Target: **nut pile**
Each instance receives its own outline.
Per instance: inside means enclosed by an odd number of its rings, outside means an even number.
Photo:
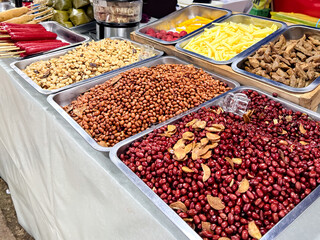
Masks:
[[[318,77],[320,76],[320,36],[316,35],[304,36],[302,38],[295,40],[286,40],[282,34],[277,42],[268,44],[262,47],[251,57],[245,62],[245,70],[250,72],[296,88],[301,88],[306,87]]]
[[[252,90],[243,92],[251,99],[248,113],[241,117],[223,111],[220,107],[203,108],[196,112],[184,117],[173,125],[169,125],[155,130],[144,138],[133,143],[119,156],[121,160],[202,237],[206,239],[222,240],[259,239],[314,189],[320,182],[320,130],[319,123],[309,118],[306,114],[289,110],[273,100]]]
[[[110,147],[116,143],[148,128],[153,124],[159,123],[213,98],[231,89],[226,84],[217,80],[201,69],[196,68],[192,65],[168,64],[164,64],[149,68],[145,67],[132,69],[120,74],[100,85],[95,86],[80,96],[68,106],[63,108],[79,123],[101,146]]]
[[[53,58],[49,60],[35,62],[29,65],[24,71],[28,76],[42,88],[50,90],[57,89],[76,82],[83,80],[120,68],[138,61],[141,51],[141,49],[133,45],[132,42],[126,40],[104,39],[103,40],[96,42],[85,43],[80,46],[57,58]]]

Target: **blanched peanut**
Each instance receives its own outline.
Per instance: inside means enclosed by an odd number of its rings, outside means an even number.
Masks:
[[[141,49],[134,46],[130,41],[111,39],[106,39],[96,42],[85,43],[78,47],[70,51],[66,54],[57,58],[53,58],[49,60],[35,62],[29,65],[24,71],[32,80],[38,84],[41,88],[51,90],[63,87],[67,85],[117,69],[138,61],[141,51]]]

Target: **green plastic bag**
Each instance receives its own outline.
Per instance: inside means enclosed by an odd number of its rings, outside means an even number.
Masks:
[[[249,14],[259,16],[268,17],[270,12],[270,6],[271,0],[253,0],[253,6]]]
[[[53,0],[47,0],[46,4],[48,7],[52,7],[53,5]]]
[[[52,20],[53,20],[57,22],[61,23],[65,22],[69,20],[69,15],[67,11],[53,10],[53,16]]]
[[[57,10],[66,11],[70,9],[71,7],[72,9],[72,0],[55,0],[53,6],[53,8]]]
[[[270,7],[271,0],[253,0],[253,8],[257,10],[269,9]]]
[[[68,21],[63,22],[59,23],[65,27],[69,28],[73,27],[73,26],[72,22]]]
[[[83,9],[73,9],[69,17],[72,23],[76,26],[90,22],[90,19],[86,14]]]
[[[90,2],[89,0],[72,0],[73,4],[73,7],[77,9],[78,9],[87,5],[91,3]]]
[[[93,6],[91,5],[87,7],[86,13],[88,17],[92,20],[94,19],[94,17]]]

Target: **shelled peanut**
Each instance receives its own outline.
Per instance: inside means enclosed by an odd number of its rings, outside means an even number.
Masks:
[[[320,129],[319,122],[313,120],[306,114],[287,109],[280,104],[264,95],[259,95],[256,91],[249,90],[244,92],[251,100],[248,112],[241,117],[224,111],[219,107],[203,108],[197,112],[191,114],[174,123],[155,130],[143,138],[131,144],[119,157],[133,172],[198,233],[204,239],[224,240],[259,239],[319,185],[320,181]]]
[[[59,57],[32,63],[23,70],[30,78],[42,88],[50,90],[56,89],[111,71],[139,61],[139,57],[141,53],[141,49],[133,45],[132,42],[126,40],[108,39],[109,38],[96,42],[85,43],[78,47]]]
[[[196,68],[192,65],[168,64],[164,64],[149,68],[145,67],[137,68],[124,72],[109,80],[88,90],[69,105],[64,108],[77,122],[83,128],[102,146],[109,147],[131,136],[148,128],[152,125],[166,120],[217,96],[229,90],[227,84],[213,78],[212,76],[201,69]]]

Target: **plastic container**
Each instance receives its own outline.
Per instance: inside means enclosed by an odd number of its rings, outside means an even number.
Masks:
[[[142,0],[115,1],[107,0],[93,0],[94,14],[94,18],[99,22],[103,22],[109,24],[123,24],[136,23],[140,22],[142,15]]]

